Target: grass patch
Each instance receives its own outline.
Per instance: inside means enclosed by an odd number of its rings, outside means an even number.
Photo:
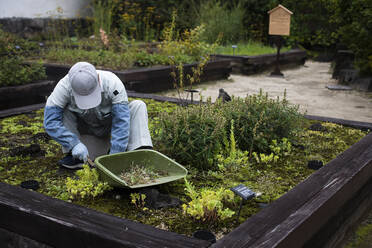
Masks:
[[[267,54],[274,54],[278,51],[276,47],[267,46],[257,42],[251,42],[247,43],[243,43],[233,44],[238,47],[234,48],[232,47],[233,45],[220,46],[216,49],[216,54],[229,55],[242,55],[251,56]],[[290,47],[282,47],[280,52],[285,52],[290,50]]]

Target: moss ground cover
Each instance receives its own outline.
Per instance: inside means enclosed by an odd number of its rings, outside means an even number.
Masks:
[[[262,203],[269,204],[312,174],[314,170],[308,168],[306,163],[310,160],[320,160],[325,164],[363,137],[366,133],[359,130],[344,127],[330,123],[321,123],[322,129],[309,129],[315,122],[303,119],[295,137],[290,139],[283,138],[272,140],[267,146],[271,149],[264,152],[258,150],[250,153],[245,150],[240,150],[238,136],[234,135],[238,127],[236,122],[230,121],[225,123],[228,128],[227,138],[222,148],[224,152],[216,154],[214,167],[207,167],[202,170],[187,162],[182,163],[189,171],[186,182],[181,180],[158,186],[159,191],[178,198],[185,204],[177,207],[162,209],[149,209],[135,197],[138,192],[122,189],[102,190],[103,185],[84,190],[83,181],[77,184],[70,181],[77,178],[73,171],[59,168],[56,163],[63,156],[57,143],[49,139],[42,127],[43,109],[32,113],[6,118],[0,120],[0,181],[13,185],[20,185],[21,181],[33,179],[38,180],[41,186],[38,192],[57,198],[124,218],[144,223],[175,232],[190,235],[198,228],[202,229],[209,228],[219,237],[230,231],[250,216],[258,212]],[[162,132],[159,125],[162,120],[160,113],[165,111],[173,114],[179,106],[169,103],[161,103],[150,100],[144,100],[147,104],[149,115],[150,129],[154,139]],[[244,204],[239,220],[235,223],[236,213],[239,207],[240,199],[230,193],[229,188],[242,183],[262,195]],[[41,150],[37,153],[24,154],[16,152],[16,147],[26,147],[31,144],[39,145]],[[71,197],[71,189],[81,189],[79,193],[83,197]],[[77,175],[81,178],[96,178],[93,172],[88,172],[86,176]],[[97,194],[86,195],[94,190]],[[161,151],[161,147],[156,145],[155,149]]]
[[[369,212],[369,213],[359,225],[356,229],[351,235],[348,239],[343,248],[366,248],[371,247],[372,241],[372,211]]]

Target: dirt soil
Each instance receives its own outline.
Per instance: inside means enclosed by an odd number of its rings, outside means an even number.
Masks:
[[[270,97],[282,97],[285,89],[289,102],[300,106],[300,111],[310,115],[338,118],[349,120],[368,122],[372,122],[372,92],[362,92],[354,90],[330,90],[325,87],[329,85],[337,85],[337,81],[332,78],[332,73],[331,64],[311,61],[307,61],[304,66],[300,66],[292,69],[283,69],[284,78],[270,77],[270,71],[257,75],[246,76],[242,75],[231,75],[229,79],[199,84],[192,88],[199,90],[204,100],[208,97],[211,97],[213,102],[218,96],[221,87],[230,95],[243,97],[249,94],[257,94],[261,89],[269,94]],[[177,97],[176,90],[160,93],[163,95]],[[198,93],[193,96],[194,101],[200,99]]]

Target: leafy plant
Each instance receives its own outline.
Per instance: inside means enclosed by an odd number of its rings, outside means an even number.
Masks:
[[[144,209],[145,207],[145,202],[146,196],[145,194],[135,193],[131,193],[130,196],[132,205],[133,203],[137,209]]]
[[[224,203],[232,203],[234,200],[234,193],[231,191],[223,188],[215,189],[209,189],[205,188],[201,189],[200,193],[196,191],[195,187],[189,182],[185,178],[185,189],[186,193],[192,200],[186,204],[183,204],[184,213],[194,218],[203,222],[212,223],[216,222],[218,220],[224,220],[233,216],[235,212],[229,209],[224,207]]]
[[[250,95],[245,98],[235,98],[231,101],[226,103],[218,102],[215,107],[221,110],[228,123],[233,119],[234,121],[234,130],[237,144],[240,149],[250,151],[250,155],[254,151],[262,153],[266,153],[270,151],[270,144],[272,140],[280,140],[285,137],[290,140],[296,138],[296,132],[299,130],[304,119],[302,114],[298,113],[298,106],[289,104],[284,93],[283,99],[270,99],[267,94],[263,94],[262,89],[258,95]],[[226,125],[225,129],[229,129],[230,127]]]
[[[66,181],[66,185],[67,191],[70,194],[69,199],[85,199],[94,198],[102,194],[106,191],[112,188],[105,182],[99,181],[99,176],[96,168],[90,169],[88,165],[84,164],[82,169],[75,172],[77,178],[73,178],[67,177]]]
[[[107,33],[109,34],[111,30],[113,11],[115,4],[114,6],[115,1],[113,0],[93,0],[92,3],[93,14],[94,24],[93,22],[94,33],[98,38],[100,35],[101,30],[103,30]]]
[[[232,4],[228,8],[228,4],[226,1],[225,3],[218,0],[209,0],[207,1],[202,1],[201,4],[199,14],[199,22],[201,25],[205,25],[205,32],[202,33],[202,39],[212,44],[221,34],[222,38],[220,40],[222,44],[234,43],[246,39],[246,29],[243,25],[244,13],[244,9],[239,1],[236,5]]]
[[[225,140],[225,155],[222,151],[221,153],[217,155],[217,165],[220,171],[225,171],[226,169],[233,170],[237,170],[242,167],[244,166],[248,166],[249,161],[249,155],[248,151],[242,151],[236,147],[236,144],[234,132],[234,120],[231,120],[230,133],[230,141]]]
[[[11,34],[7,33],[0,29],[0,86],[9,86],[26,84],[33,81],[40,80],[46,78],[45,71],[44,67],[42,66],[41,62],[34,63],[29,65],[25,64],[24,57],[25,54],[30,55],[35,47],[28,42]]]
[[[197,106],[190,106],[186,108],[179,107],[172,113],[160,113],[159,120],[158,131],[154,132],[153,139],[159,151],[167,154],[175,159],[182,164],[187,164],[192,166],[201,170],[206,170],[214,168],[214,159],[223,146],[223,142],[226,136],[225,125],[226,120],[220,113],[216,112],[211,103]]]

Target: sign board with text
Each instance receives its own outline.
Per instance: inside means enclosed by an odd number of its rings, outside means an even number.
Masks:
[[[283,6],[279,4],[277,7],[269,11],[268,10],[269,18],[269,35],[280,35],[289,36],[290,32],[290,22],[291,16],[293,13]]]

